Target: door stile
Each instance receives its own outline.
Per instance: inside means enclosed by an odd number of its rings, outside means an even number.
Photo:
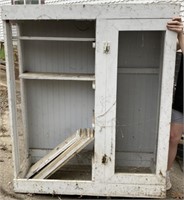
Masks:
[[[166,31],[165,36],[164,49],[163,58],[162,79],[161,83],[160,104],[159,124],[158,129],[158,141],[157,152],[156,169],[156,173],[157,175],[161,174],[161,175],[165,176],[167,168],[168,149],[170,130],[171,113],[172,105],[173,90],[175,63],[175,59],[173,59],[176,55],[176,35],[175,33],[170,31]]]
[[[93,164],[93,180],[103,182],[110,177],[114,175],[115,159],[115,143],[116,109],[116,95],[117,73],[117,69],[118,31],[112,27],[108,26],[107,20],[97,20],[96,27],[97,27],[96,34],[96,67],[95,71],[96,79],[95,102],[95,150]]]

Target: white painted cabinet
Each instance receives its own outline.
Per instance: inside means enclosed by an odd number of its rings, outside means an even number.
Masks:
[[[8,73],[10,113],[13,143],[14,167],[14,187],[16,192],[104,196],[149,197],[165,197],[165,177],[167,165],[168,146],[172,97],[172,90],[175,62],[176,35],[166,29],[166,22],[180,10],[178,5],[150,4],[117,4],[89,5],[27,6],[23,8],[19,6],[3,7],[2,11],[5,30],[7,67]],[[67,163],[47,178],[39,178],[39,172],[35,177],[28,176],[31,167],[36,161],[39,169],[41,161],[46,157],[48,163],[48,154],[53,148],[56,152],[60,142],[63,149],[67,149],[62,142],[71,143],[68,138],[79,129],[94,129],[94,141],[78,153],[68,150],[64,158],[73,152],[74,158]],[[22,104],[25,154],[22,156],[19,152],[20,146],[17,128],[15,88],[11,33],[11,21],[17,23]],[[80,141],[70,149],[76,149]],[[57,159],[53,163],[57,164]]]

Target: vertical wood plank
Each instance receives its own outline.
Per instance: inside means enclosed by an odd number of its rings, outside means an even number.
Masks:
[[[112,26],[108,26],[108,21],[99,20],[97,21],[96,44],[97,47],[96,52],[96,79],[95,102],[95,152],[93,174],[93,179],[98,180],[104,181],[110,177],[114,175],[115,159],[115,145],[116,107],[116,96],[117,74],[118,36],[118,31],[114,28]],[[104,52],[105,44],[109,45],[110,49],[109,52]]]
[[[20,85],[21,103],[22,117],[23,125],[22,123],[23,130],[23,134],[24,140],[23,138],[24,144],[24,164],[21,168],[22,168],[21,171],[23,172],[22,175],[23,177],[26,174],[30,165],[29,154],[29,150],[28,143],[29,145],[28,139],[29,139],[28,135],[27,120],[26,115],[27,111],[26,107],[27,104],[25,96],[26,96],[25,84],[25,80],[24,79],[20,79]],[[19,67],[19,73],[22,74],[24,70],[23,69],[23,56],[22,47],[22,43],[20,39],[18,39],[17,42]],[[20,33],[20,25],[18,24],[16,24],[16,29],[18,38],[21,34]]]
[[[175,59],[174,59],[176,55],[176,35],[175,33],[170,31],[166,31],[165,37],[164,48],[163,61],[162,80],[161,87],[160,108],[159,125],[158,132],[159,130],[158,137],[158,141],[156,170],[156,174],[161,174],[165,176],[167,168],[168,148],[170,132],[171,111],[172,107],[173,85],[174,81]]]
[[[10,123],[10,127],[12,142],[13,161],[14,163],[14,178],[17,178],[19,171],[20,167],[19,148],[18,136],[17,127],[17,119],[16,100],[16,96],[15,81],[14,62],[13,51],[12,36],[12,32],[11,25],[9,21],[3,21],[4,31],[5,48],[5,52],[7,79],[8,93],[9,111]]]
[[[95,119],[95,132],[94,157],[92,165],[92,180],[97,181],[104,181],[104,169],[105,165],[101,162],[103,162],[103,158],[106,154],[105,149],[105,143],[106,131],[105,124],[106,118],[105,114],[106,110],[105,103],[105,92],[106,78],[105,74],[106,70],[106,56],[103,52],[103,45],[104,39],[106,36],[106,21],[104,20],[98,20],[97,18],[96,25],[96,50],[95,71],[95,78],[96,76],[95,85],[95,111],[94,115]]]
[[[155,141],[158,141],[159,124],[160,108],[160,98],[161,98],[160,96],[161,92],[162,76],[163,64],[164,50],[165,36],[165,32],[163,31],[161,38],[162,43],[160,45],[161,52],[160,59],[159,75],[158,79],[159,78],[158,82],[159,86],[158,91],[158,101],[157,99],[159,106],[157,108],[157,112],[156,110],[157,114],[156,119],[157,119],[156,123],[158,124],[156,126],[157,130],[157,140]],[[154,160],[153,158],[154,165],[152,165],[152,170],[156,172],[156,164],[157,156],[158,142],[154,149]]]
[[[105,91],[106,91],[105,98],[105,106],[106,110],[105,111],[106,125],[105,150],[107,158],[107,162],[105,165],[105,178],[106,180],[115,174],[115,149],[116,129],[116,116],[117,94],[117,84],[118,54],[118,38],[119,32],[115,27],[110,24],[112,23],[108,23],[107,28],[108,26],[107,37],[107,41],[110,47],[110,51],[106,55],[106,75],[105,73],[106,78]]]

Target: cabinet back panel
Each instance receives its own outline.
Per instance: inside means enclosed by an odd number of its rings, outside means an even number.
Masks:
[[[80,37],[78,38],[84,37],[86,38],[91,37],[95,37],[95,21],[91,21],[83,20],[82,21],[78,20],[60,20],[56,21],[52,20],[32,21],[27,20],[25,21],[19,21],[20,29],[21,27],[20,35],[23,36],[35,36],[54,37]]]
[[[23,71],[35,72],[68,73],[94,73],[95,57],[95,51],[92,47],[92,42],[82,42],[50,41],[23,41],[23,52],[24,56],[23,67]]]
[[[92,89],[91,82],[60,81],[50,81],[30,80],[26,80],[25,83],[26,88],[27,114],[28,127],[29,143],[29,148],[44,149],[51,149],[63,141],[68,137],[74,133],[80,128],[92,128],[92,121],[94,105],[94,90]]]
[[[118,87],[117,104],[117,127],[116,132],[117,130],[116,143],[117,147],[116,148],[117,151],[140,152],[154,152],[155,147],[156,143],[157,133],[157,117],[158,95],[158,75],[142,75],[118,74],[118,83],[119,89]]]
[[[151,163],[155,159],[157,143],[158,129],[158,114],[160,101],[159,93],[160,95],[160,79],[162,71],[162,61],[164,33],[160,31],[121,31],[119,35],[118,64],[117,96],[117,111],[116,118],[117,116],[116,127],[116,165],[123,165],[125,159],[130,160],[133,158],[129,157],[125,157],[130,155],[128,154],[135,155],[140,152],[140,155],[149,154],[147,162]],[[140,161],[145,157],[141,155],[135,163],[134,161],[134,166],[138,166]],[[120,151],[121,152],[125,153],[123,158],[118,157]]]
[[[23,40],[21,43],[22,47],[23,59],[23,71],[37,72],[70,73],[94,73],[95,59],[95,50],[92,46],[92,41],[49,41],[49,36],[51,39],[64,38],[85,38],[95,38],[95,22],[93,21],[66,20],[64,21],[60,20],[56,21],[49,20],[51,21],[31,21],[19,21],[20,32],[20,36],[32,37],[32,40]],[[47,40],[40,40],[35,37],[48,37]]]

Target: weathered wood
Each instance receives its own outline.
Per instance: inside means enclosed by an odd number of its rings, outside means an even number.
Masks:
[[[105,130],[106,134],[105,139],[105,150],[107,158],[107,162],[105,165],[105,180],[107,180],[114,175],[115,171],[115,166],[116,136],[116,123],[117,117],[116,119],[117,99],[117,85],[118,65],[118,61],[117,57],[119,48],[118,47],[119,43],[118,42],[119,31],[122,29],[118,30],[115,26],[111,26],[108,21],[107,24],[107,29],[108,29],[105,41],[109,41],[110,47],[110,53],[106,55],[106,82],[105,89],[106,93],[105,100],[105,108],[106,106],[105,117],[106,125]]]
[[[71,41],[76,42],[94,42],[95,40],[95,38],[80,38],[64,37],[39,37],[23,36],[19,36],[21,37],[17,37],[13,39],[27,40],[31,40],[35,41],[36,40],[51,41],[69,41],[73,42]]]
[[[70,129],[79,124],[70,125],[71,118],[77,121],[78,114],[73,118],[72,114],[75,113],[76,102],[70,99],[76,95],[79,102],[83,96],[89,101],[93,95],[84,96],[88,91],[90,83],[86,82],[81,83],[70,81],[46,81],[49,80],[66,80],[56,78],[58,74],[53,75],[49,74],[44,75],[45,72],[69,72],[73,70],[80,73],[80,70],[93,73],[95,67],[95,74],[85,77],[85,80],[95,81],[95,118],[94,122],[95,132],[95,141],[94,156],[92,166],[92,181],[67,180],[43,180],[51,175],[71,158],[94,138],[88,137],[77,140],[66,148],[62,153],[57,156],[50,162],[47,155],[39,162],[35,165],[33,170],[36,175],[31,175],[32,179],[18,179],[15,171],[14,187],[16,192],[37,193],[87,195],[110,196],[145,197],[153,197],[160,198],[164,197],[166,192],[165,185],[166,181],[165,176],[168,152],[169,125],[172,97],[172,88],[174,69],[174,60],[176,35],[166,29],[166,23],[173,16],[179,13],[179,5],[155,4],[130,4],[106,4],[102,5],[68,5],[46,6],[21,6],[3,7],[2,11],[5,24],[10,22],[5,20],[22,22],[22,27],[29,31],[29,27],[23,27],[27,20],[44,20],[45,22],[53,20],[95,20],[96,39],[95,40],[95,59],[92,48],[88,51],[91,43],[81,43],[89,46],[80,49],[80,45],[75,48],[74,44],[82,44],[73,40],[70,49],[65,46],[60,47],[61,42],[52,42],[59,38],[52,37],[50,41],[34,41],[31,39],[40,40],[47,40],[47,37],[40,38],[45,27],[40,31],[31,33],[39,36],[30,38],[26,35],[22,37],[26,57],[24,65],[20,76],[26,84],[27,99],[29,102],[30,131],[32,137],[29,142],[31,149],[36,149],[39,151],[49,148],[53,148],[53,140],[57,140],[55,134],[52,140],[45,144],[46,139],[42,140],[43,136],[51,136],[52,132],[56,125],[58,129],[63,126]],[[161,32],[162,40],[165,45],[163,54],[158,65],[162,71],[151,69],[142,70],[122,69],[122,73],[138,73],[153,74],[161,77],[160,82],[162,83],[160,92],[161,96],[160,104],[158,110],[160,113],[158,121],[158,148],[156,152],[145,151],[151,153],[147,157],[146,163],[151,164],[157,157],[157,162],[152,165],[157,169],[148,173],[116,173],[115,166],[116,115],[117,85],[118,36],[121,31],[154,31]],[[14,130],[14,161],[17,167],[18,152],[16,152],[18,145],[17,140],[18,136]],[[78,48],[82,51],[81,59],[77,69],[72,69],[72,66],[77,67],[71,62],[78,62]],[[89,106],[89,108],[84,111],[92,113],[93,104],[86,103],[85,108]],[[81,87],[73,87],[78,84],[88,84],[88,87],[80,91]],[[79,78],[70,74],[68,80],[82,80],[82,77]],[[40,44],[38,52],[34,51],[35,59],[31,56],[38,42]],[[94,32],[90,32],[89,36],[85,34],[80,39],[85,37],[94,39]],[[53,111],[60,113],[56,115],[65,118],[62,122],[56,118]],[[82,57],[88,57],[89,52],[89,59],[84,59],[86,63],[81,70],[80,65],[83,61]],[[64,102],[70,102],[64,106],[60,106],[60,100]],[[35,131],[34,127],[33,122],[39,127],[39,131]],[[70,116],[66,119],[61,113],[62,112]],[[45,81],[33,81],[36,79],[45,79]],[[66,105],[71,107],[66,113]],[[87,115],[87,120],[90,121],[91,115]],[[41,75],[35,71],[44,71]],[[81,104],[79,104],[80,111],[83,111]],[[71,61],[73,54],[76,59]],[[43,168],[38,170],[44,162]],[[54,61],[59,62],[52,66]],[[81,123],[82,125],[87,122],[85,120]],[[48,58],[45,63],[44,56]],[[41,70],[38,66],[42,63]],[[41,108],[37,113],[38,108],[43,105]],[[8,33],[7,38],[12,35]],[[23,73],[27,71],[34,73]],[[13,97],[13,102],[12,106],[15,106]],[[67,24],[67,28],[72,27]],[[39,51],[43,53],[39,56]],[[63,98],[66,94],[68,98]],[[11,116],[15,128],[14,120]],[[34,122],[39,119],[39,123]],[[143,154],[138,154],[142,158]],[[49,32],[49,35],[55,34]],[[63,41],[62,45],[67,43]],[[155,66],[153,62],[151,67]],[[41,131],[40,135],[36,134]],[[160,48],[164,47],[160,44]],[[11,46],[7,46],[11,50]],[[57,100],[53,98],[57,96]],[[42,130],[42,122],[44,126]],[[67,61],[67,68],[65,64]]]
[[[116,152],[116,164],[119,168],[123,167],[134,166],[135,168],[138,167],[144,167],[149,169],[152,170],[150,166],[152,165],[152,162],[151,162],[154,158],[154,157],[153,153],[147,153],[141,152],[143,153],[137,152]],[[91,150],[86,150],[79,154],[78,153],[79,157],[83,157],[81,163],[80,160],[78,158],[74,159],[73,157],[72,162],[70,161],[71,164],[78,165],[89,165],[89,159],[90,161],[93,154],[93,151]],[[52,151],[52,149],[30,149],[30,157],[32,158],[32,162],[35,163],[39,161],[41,159],[47,154],[49,154],[50,151]]]
[[[94,182],[92,181],[75,181],[53,180],[47,180],[31,179],[27,181],[28,180],[22,179],[16,179],[18,180],[14,180],[14,188],[16,192],[28,193],[28,192],[32,193],[51,194],[59,194],[66,195],[64,194],[75,195],[83,195],[100,196],[133,197],[160,198],[164,198],[166,194],[165,192],[165,188],[164,186],[159,184],[155,184],[155,182],[153,182],[149,184],[148,185],[146,181],[140,184],[125,184],[121,182],[115,183]],[[131,180],[133,180],[135,176],[137,175],[133,176]],[[137,176],[138,178],[142,176]],[[146,180],[146,176],[145,179]]]
[[[29,178],[39,171],[41,169],[44,167],[54,159],[68,148],[74,143],[81,138],[80,137],[78,130],[77,132],[70,137],[68,138],[63,142],[56,147],[45,156],[32,166],[29,171],[27,175],[26,174],[26,178]]]
[[[104,181],[105,177],[104,176],[104,166],[106,166],[102,163],[102,159],[105,154],[105,136],[106,138],[105,131],[105,111],[106,113],[105,104],[105,94],[106,78],[104,74],[106,70],[106,55],[102,53],[103,51],[103,43],[104,39],[106,36],[106,21],[104,20],[97,20],[96,23],[96,56],[95,54],[96,59],[95,68],[96,66],[95,74],[96,78],[95,85],[95,105],[94,114],[95,136],[95,142],[94,146],[95,148],[95,152],[93,160],[92,171],[92,180],[95,181]]]
[[[165,39],[164,48],[163,58],[162,79],[161,85],[160,102],[160,110],[158,118],[159,118],[158,137],[157,155],[156,166],[156,174],[160,174],[160,172],[164,176],[166,175],[167,165],[169,141],[170,131],[170,127],[172,103],[173,88],[174,78],[175,65],[176,47],[176,33],[175,33],[171,31],[166,31]]]
[[[65,19],[98,19],[102,18],[109,19],[120,18],[118,19],[125,18],[129,18],[134,19],[153,18],[151,19],[158,18],[164,18],[168,19],[175,15],[179,10],[180,6],[176,4],[177,5],[157,4],[115,4],[110,6],[109,4],[97,5],[84,4],[80,5],[27,5],[23,6],[19,5],[13,6],[2,6],[2,19],[4,20],[8,19],[9,20],[30,20],[28,19],[35,20],[47,19],[49,20],[60,19],[64,20]],[[167,9],[167,13],[162,11]]]
[[[68,74],[64,73],[36,73],[26,72],[28,73],[23,73],[18,76],[22,79],[31,79],[48,80],[67,80],[84,81],[94,81],[95,79],[95,75],[91,74],[74,74],[70,73],[72,74],[66,73]]]
[[[85,149],[83,149],[80,153],[75,156],[71,161],[70,159],[70,165],[80,165],[84,166],[87,165],[91,165],[91,159],[94,153],[93,150]],[[53,149],[30,149],[30,155],[32,162],[32,163],[36,163],[37,162],[41,159],[47,154],[49,154],[49,152]],[[93,145],[92,143],[91,145]]]
[[[136,30],[145,31],[155,31],[166,30],[166,26],[165,26],[170,18],[171,17],[165,18],[159,18],[158,20],[156,16],[154,19],[154,21],[152,17],[147,17],[147,19],[144,19],[144,18],[140,20],[134,19],[135,18],[121,20],[119,19],[113,19],[111,22],[109,21],[111,24],[112,25],[119,30],[130,31],[138,31]]]
[[[80,129],[78,135],[79,133],[79,137],[77,137],[77,140],[65,149],[64,150],[64,151],[59,153],[62,153],[55,159],[51,162],[45,167],[38,172],[39,173],[32,178],[37,179],[43,179],[48,177],[51,175],[66,163],[85,147],[92,141],[93,141],[94,137],[93,129]],[[65,147],[64,145],[63,147]],[[46,157],[47,159],[47,156]]]
[[[15,87],[16,85],[15,81],[14,62],[13,50],[12,37],[12,33],[11,24],[7,21],[3,21],[4,31],[4,36],[5,44],[4,42],[5,48],[5,56],[7,71],[6,69],[7,78],[8,94],[9,110],[10,122],[10,126],[12,141],[13,163],[14,161],[14,177],[17,178],[20,171],[20,163],[19,144],[17,128],[17,119],[16,100],[16,91]]]
[[[26,115],[27,111],[27,104],[25,96],[26,91],[25,88],[25,84],[24,80],[20,79],[20,89],[21,103],[22,119],[23,123],[22,125],[24,137],[23,136],[24,144],[24,152],[23,157],[24,155],[24,161],[22,165],[21,174],[18,176],[23,177],[25,177],[26,174],[29,169],[31,162],[30,163],[29,148],[29,143],[28,138],[29,140],[28,131],[28,123]],[[22,42],[21,40],[17,40],[18,59],[19,74],[23,72],[23,59],[22,46]],[[20,34],[20,28],[18,24],[16,26],[17,35],[19,36]]]
[[[157,155],[156,171],[157,175],[161,174],[165,175],[167,169],[166,165],[167,161],[168,146],[166,144],[170,140],[167,138],[165,138],[164,131],[167,131],[167,137],[169,134],[170,119],[171,109],[171,105],[169,110],[168,108],[172,101],[172,90],[173,80],[172,80],[173,76],[168,78],[167,72],[165,71],[168,65],[170,66],[169,71],[170,69],[170,75],[174,74],[174,59],[169,63],[168,57],[173,58],[176,49],[175,48],[174,42],[176,42],[176,38],[174,38],[175,34],[168,31],[165,24],[167,23],[162,20],[160,22],[160,28],[159,26],[160,31],[166,31],[166,37],[165,40],[169,41],[165,43],[164,51],[164,55],[163,70],[164,76],[162,76],[161,94],[161,107],[160,105],[162,117],[159,117],[160,122],[159,123],[159,134],[158,144]],[[115,63],[114,59],[118,53],[116,52],[118,48],[117,46],[113,49],[114,41],[110,46],[112,51],[110,52],[112,60],[107,61],[106,65],[110,64],[107,68],[106,78],[109,71],[109,78],[106,80],[110,81],[107,83],[108,87],[105,89],[106,93],[106,98],[109,105],[105,102],[104,103],[106,108],[105,117],[106,125],[104,128],[106,133],[109,131],[108,137],[105,137],[105,142],[106,146],[115,146],[115,132],[113,135],[113,121],[116,117],[116,112],[111,108],[115,108],[116,99],[112,100],[108,100],[116,96],[116,92],[113,96],[113,91],[116,91],[116,84],[112,82],[118,78],[116,77],[112,78],[114,73],[113,71],[116,67],[118,63]],[[109,37],[117,38],[118,31],[126,30],[126,20],[122,21],[116,20],[108,20],[106,26],[109,31],[108,33],[114,29],[114,33],[108,36],[104,36],[104,40],[110,41],[115,40]],[[105,167],[108,166],[105,178],[108,178],[108,176],[113,177],[112,173],[113,169],[113,164],[110,171],[110,166],[114,161],[113,155],[113,151],[109,148],[105,150],[106,154],[107,160]],[[139,27],[135,27],[137,31],[138,30],[142,31],[147,29],[147,25],[145,24],[143,19],[139,25]],[[134,20],[132,20],[132,26],[129,26],[129,23],[127,23],[127,26],[134,29]],[[114,174],[114,180],[118,179],[118,176],[122,177],[120,175]],[[111,87],[113,88],[109,87],[109,82],[111,81]],[[117,40],[114,44],[118,44]],[[113,67],[111,72],[111,66],[115,66]],[[166,99],[163,102],[162,98]],[[96,80],[98,76],[96,73]],[[166,142],[163,144],[163,140]],[[163,163],[164,157],[165,159]],[[167,116],[166,114],[167,109]]]

